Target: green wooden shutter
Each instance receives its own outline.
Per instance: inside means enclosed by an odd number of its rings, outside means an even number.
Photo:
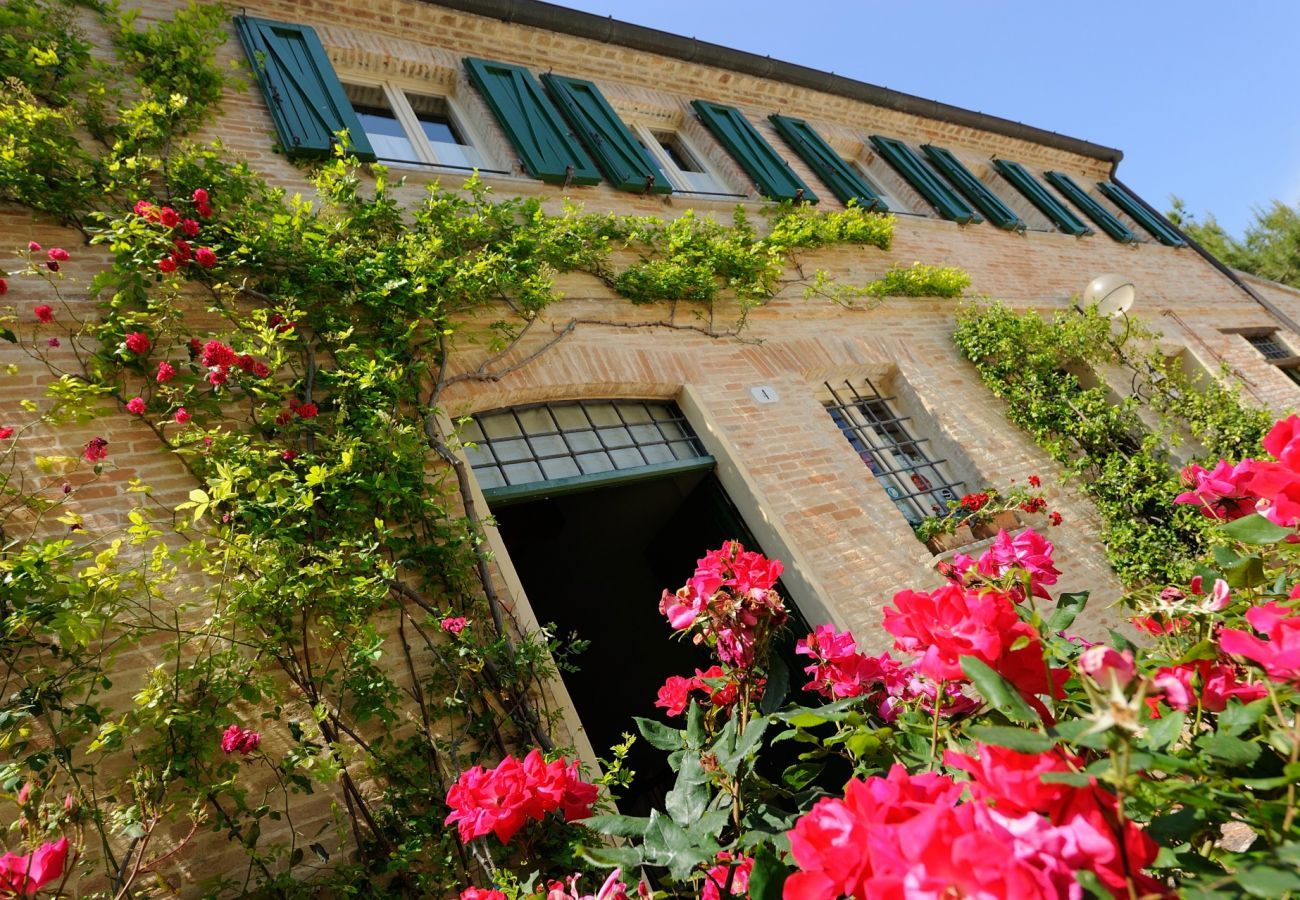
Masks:
[[[1164,244],[1174,247],[1186,246],[1186,242],[1178,232],[1161,217],[1153,213],[1135,197],[1119,186],[1108,182],[1098,182],[1098,187],[1106,196],[1154,237]]]
[[[650,161],[642,145],[610,106],[593,82],[548,73],[541,76],[543,83],[609,182],[621,190],[645,192],[648,182],[653,193],[669,193],[673,188],[659,168]]]
[[[771,199],[782,200],[800,200],[810,203],[818,203],[818,198],[744,116],[739,110],[733,107],[701,100],[692,100],[692,106],[708,129],[756,183],[761,194]]]
[[[1072,235],[1079,236],[1094,233],[1085,224],[1054,197],[1019,163],[1001,159],[994,159],[993,164],[1002,175],[1064,232]]]
[[[963,224],[982,221],[982,217],[936,175],[912,149],[900,140],[873,134],[870,139],[876,149],[943,217]]]
[[[791,147],[844,204],[854,201],[860,206],[882,212],[888,211],[888,207],[866,180],[829,145],[807,121],[786,116],[773,114],[768,117],[778,132]]]
[[[347,131],[351,152],[361,159],[374,160],[375,154],[312,27],[237,15],[235,19],[236,30],[259,83],[286,154],[291,157],[326,157],[332,154],[337,132]]]
[[[1025,226],[1021,219],[969,170],[960,161],[950,150],[927,143],[921,147],[935,168],[943,175],[977,208],[996,226],[1008,230],[1024,231]]]
[[[525,170],[531,175],[544,181],[561,183],[594,184],[600,181],[600,173],[531,73],[524,67],[467,57],[464,62],[471,79],[483,96],[514,147],[519,153]]]
[[[1124,243],[1132,243],[1137,237],[1127,227],[1089,195],[1065,173],[1053,171],[1043,173],[1046,180],[1077,207],[1105,232],[1117,241]]]

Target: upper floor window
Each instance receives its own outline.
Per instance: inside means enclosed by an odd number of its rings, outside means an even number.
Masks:
[[[680,132],[655,130],[642,126],[635,129],[638,138],[650,157],[661,169],[677,191],[710,195],[742,196],[726,182]]]
[[[1247,341],[1266,359],[1273,362],[1293,383],[1300,385],[1300,371],[1294,363],[1297,355],[1276,331],[1268,331],[1243,334]]]
[[[344,90],[380,162],[419,163],[467,170],[486,167],[485,159],[459,120],[447,98],[403,90],[391,84],[366,84],[344,82]]]
[[[824,384],[827,395],[824,405],[853,448],[879,482],[910,524],[917,525],[928,516],[947,513],[950,501],[956,503],[965,490],[965,484],[950,479],[941,468],[945,460],[936,459],[928,451],[928,439],[916,436],[908,426],[911,417],[900,415],[892,404],[894,398],[882,396],[869,379],[863,379],[859,385],[847,380],[838,385]]]

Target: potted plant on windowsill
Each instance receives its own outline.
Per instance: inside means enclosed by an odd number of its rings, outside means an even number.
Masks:
[[[1015,530],[1023,524],[1021,516],[1025,514],[1037,514],[1046,511],[1047,505],[1038,476],[1030,475],[1027,486],[1013,484],[1004,492],[994,487],[986,487],[980,491],[967,494],[955,501],[950,501],[948,511],[942,515],[929,516],[913,527],[917,537],[936,555],[971,544],[978,540],[994,537],[1001,530]],[[1050,512],[1049,521],[1053,526],[1060,521],[1060,513]]]

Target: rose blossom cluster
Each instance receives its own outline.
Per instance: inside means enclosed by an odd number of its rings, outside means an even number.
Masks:
[[[541,821],[550,812],[560,812],[566,822],[588,818],[598,793],[596,786],[581,779],[576,761],[569,763],[562,757],[548,763],[536,748],[521,761],[507,756],[494,770],[476,766],[462,772],[457,781],[449,790],[446,801],[452,811],[444,824],[456,823],[463,844],[493,832],[505,844],[528,820]]]
[[[886,776],[850,780],[843,798],[821,799],[789,832],[791,851],[799,870],[785,882],[785,900],[832,900],[839,897],[949,897],[1080,898],[1083,894],[1074,872],[1086,868],[1117,895],[1127,896],[1129,878],[1139,894],[1164,893],[1161,885],[1139,871],[1153,861],[1158,848],[1144,832],[1129,823],[1115,829],[1116,798],[1097,786],[1077,787],[1040,781],[1042,773],[1072,771],[1064,757],[1050,754],[1029,755],[981,745],[978,758],[949,753],[945,762],[972,774],[968,785],[939,772],[910,775],[898,764]]]
[[[238,354],[230,346],[215,338],[202,345],[197,338],[190,342],[190,354],[199,359],[203,367],[208,370],[207,380],[214,388],[227,383],[233,369],[257,378],[267,378],[270,374],[270,367],[247,354]]]
[[[235,724],[231,724],[222,735],[221,748],[227,754],[237,752],[243,755],[247,755],[255,751],[260,745],[261,737],[259,733],[253,730],[243,728]]]
[[[1175,502],[1199,505],[1202,515],[1216,519],[1233,520],[1258,511],[1275,524],[1285,527],[1300,525],[1300,416],[1292,415],[1274,424],[1262,442],[1264,449],[1274,457],[1274,461],[1245,459],[1234,465],[1222,459],[1210,471],[1198,465],[1187,466],[1181,474],[1189,489],[1177,497]]]
[[[746,549],[739,542],[727,541],[719,550],[711,551],[698,561],[694,576],[675,593],[664,591],[659,608],[676,631],[694,631],[694,641],[714,647],[723,664],[743,669],[753,666],[757,647],[787,620],[788,614],[774,586],[783,570],[782,563]]]
[[[849,632],[839,632],[831,625],[820,625],[811,634],[796,643],[796,653],[811,657],[812,663],[803,670],[811,678],[804,690],[814,691],[831,700],[859,697],[876,706],[877,714],[886,722],[894,722],[903,704],[918,700],[923,710],[933,713],[940,686],[922,677],[918,670],[917,661],[909,662],[893,659],[888,652],[874,657],[858,652],[856,642]],[[978,705],[976,701],[962,694],[957,684],[944,685],[944,694],[939,710],[940,715],[950,716],[970,711]]]
[[[201,229],[200,223],[193,218],[183,218],[172,206],[159,206],[142,199],[133,206],[134,213],[147,221],[158,225],[167,232],[166,239],[170,244],[170,250],[159,259],[157,265],[160,272],[174,273],[181,267],[194,263],[204,268],[213,268],[217,262],[216,252],[210,247],[193,247],[187,238],[197,237]],[[194,191],[191,198],[197,215],[201,218],[208,218],[214,213],[209,204],[209,193],[200,187]],[[177,235],[177,230],[183,233],[184,237]]]
[[[574,875],[565,880],[551,880],[547,885],[545,892],[534,895],[540,900],[629,900],[626,885],[620,881],[621,869],[616,867],[606,879],[599,890],[594,894],[583,894],[578,886],[579,876]],[[490,889],[470,887],[461,892],[459,900],[506,900],[505,893],[494,888]],[[643,882],[638,885],[638,896],[649,898],[649,892]]]
[[[665,709],[668,716],[680,716],[689,705],[693,691],[700,693],[715,707],[724,708],[732,706],[738,697],[739,683],[717,664],[706,670],[697,669],[694,676],[688,677],[674,675],[669,677],[659,689],[655,705]],[[750,681],[760,695],[766,680],[759,678]]]
[[[22,855],[7,853],[0,856],[0,897],[23,896],[34,894],[42,887],[61,878],[65,867],[69,848],[68,838],[61,838],[57,841],[47,842],[29,854]]]

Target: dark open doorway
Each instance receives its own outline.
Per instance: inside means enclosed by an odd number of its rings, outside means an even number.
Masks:
[[[697,558],[731,538],[760,550],[712,471],[699,470],[631,483],[615,483],[585,491],[492,507],[506,547],[539,622],[554,623],[560,635],[576,634],[591,644],[577,660],[580,670],[562,677],[596,752],[604,757],[625,732],[635,732],[632,716],[665,720],[664,711],[655,707],[656,692],[670,674],[688,675],[711,664],[707,652],[672,637],[670,627],[657,608],[663,589],[675,590],[692,575]],[[645,815],[672,784],[664,755],[638,740],[627,761],[638,777],[619,805],[624,814]],[[791,626],[798,633],[804,622]]]

